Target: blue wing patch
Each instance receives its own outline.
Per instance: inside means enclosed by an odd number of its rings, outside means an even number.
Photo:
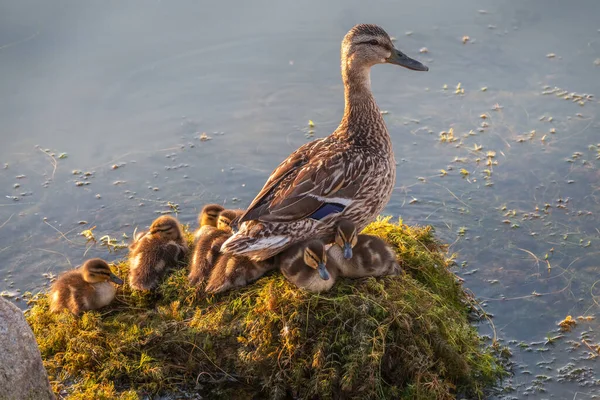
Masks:
[[[338,213],[342,212],[345,208],[345,206],[337,203],[325,203],[318,209],[308,217],[315,220],[320,220],[331,214]]]

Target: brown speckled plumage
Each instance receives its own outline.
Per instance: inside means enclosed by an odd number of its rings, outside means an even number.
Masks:
[[[338,128],[329,136],[303,145],[277,167],[240,220],[240,230],[224,243],[222,252],[246,256],[258,261],[272,257],[293,244],[312,238],[321,238],[327,243],[332,240],[335,222],[342,218],[350,219],[360,231],[381,212],[389,200],[395,183],[396,167],[391,141],[384,121],[371,92],[369,75],[371,66],[389,61],[395,51],[388,35],[379,26],[362,24],[353,28],[344,38],[341,52],[342,74],[345,90],[345,106],[344,115]],[[314,214],[332,205],[344,209],[339,212],[332,212],[317,218]]]

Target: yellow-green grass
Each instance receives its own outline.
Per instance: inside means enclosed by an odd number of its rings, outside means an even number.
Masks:
[[[200,289],[188,286],[186,268],[174,271],[153,294],[134,292],[126,285],[119,289],[116,302],[99,312],[88,312],[77,318],[68,313],[52,314],[45,294],[36,296],[27,318],[37,338],[54,390],[70,399],[107,398],[136,399],[158,394],[198,393],[210,399],[291,398],[320,399],[357,398],[445,399],[460,394],[479,399],[506,373],[492,346],[486,347],[469,321],[475,303],[448,269],[451,264],[444,246],[437,242],[430,227],[413,227],[390,222],[389,218],[376,220],[364,232],[382,237],[396,249],[404,272],[401,276],[339,281],[331,291],[323,294],[308,293],[293,286],[277,271],[248,286],[219,295],[207,295]],[[115,272],[124,278],[128,270],[127,261],[115,264]]]

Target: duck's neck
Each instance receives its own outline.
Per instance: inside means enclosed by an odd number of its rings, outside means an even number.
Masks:
[[[373,146],[391,148],[391,144],[387,130],[379,109],[371,91],[370,74],[370,66],[364,66],[360,65],[354,66],[349,63],[342,65],[342,77],[344,85],[345,103],[344,116],[336,133],[358,144],[366,146]]]

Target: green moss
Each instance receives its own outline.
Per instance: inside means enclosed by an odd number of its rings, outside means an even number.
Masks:
[[[36,336],[55,391],[65,391],[69,398],[114,398],[135,399],[149,394],[193,391],[214,398],[293,397],[306,398],[381,398],[436,399],[453,398],[458,392],[471,397],[483,397],[484,388],[492,386],[506,373],[491,348],[485,348],[474,327],[468,322],[473,302],[447,269],[451,262],[444,257],[445,248],[436,241],[430,227],[410,227],[381,219],[368,226],[365,232],[383,237],[397,249],[405,273],[397,277],[342,280],[328,293],[317,295],[299,290],[285,280],[281,274],[273,273],[244,288],[221,295],[208,295],[187,285],[187,272],[184,268],[173,273],[154,294],[134,293],[126,286],[119,290],[116,302],[102,312],[88,312],[78,319],[66,313],[51,315],[46,295],[37,296],[27,318]],[[117,264],[118,273],[124,277],[127,272],[127,263]]]

